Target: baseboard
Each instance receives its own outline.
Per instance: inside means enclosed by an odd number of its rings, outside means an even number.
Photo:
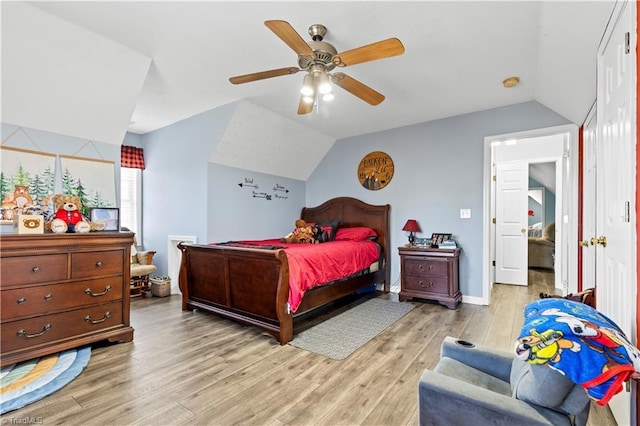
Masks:
[[[463,295],[462,299],[462,303],[465,303],[477,305],[485,305],[485,304],[482,297],[478,297],[466,296]]]

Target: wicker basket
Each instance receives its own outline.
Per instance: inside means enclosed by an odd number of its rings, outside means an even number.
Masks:
[[[170,296],[171,292],[171,281],[169,277],[151,277],[150,280],[151,284],[150,285],[152,295],[158,297],[163,297]]]

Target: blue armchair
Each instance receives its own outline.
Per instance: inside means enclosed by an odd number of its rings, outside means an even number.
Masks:
[[[544,365],[533,365],[517,359],[511,353],[480,346],[448,337],[442,342],[440,359],[434,371],[426,370],[420,378],[418,389],[420,425],[442,425],[446,426],[476,424],[509,425],[586,425],[591,401],[584,389],[560,373]]]

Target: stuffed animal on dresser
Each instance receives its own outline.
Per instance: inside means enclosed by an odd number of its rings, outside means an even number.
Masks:
[[[91,226],[89,222],[85,220],[80,211],[82,205],[79,197],[71,195],[59,194],[53,196],[53,201],[55,213],[52,219],[47,227],[54,233],[86,233],[91,231]]]

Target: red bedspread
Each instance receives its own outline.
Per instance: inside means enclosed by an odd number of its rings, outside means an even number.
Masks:
[[[360,241],[333,241],[320,244],[291,244],[281,243],[279,239],[241,242],[248,244],[255,245],[278,246],[283,247],[288,259],[289,269],[289,302],[292,312],[296,312],[306,291],[314,287],[347,277],[367,268],[373,263],[379,259],[380,254],[378,244],[370,240]]]

